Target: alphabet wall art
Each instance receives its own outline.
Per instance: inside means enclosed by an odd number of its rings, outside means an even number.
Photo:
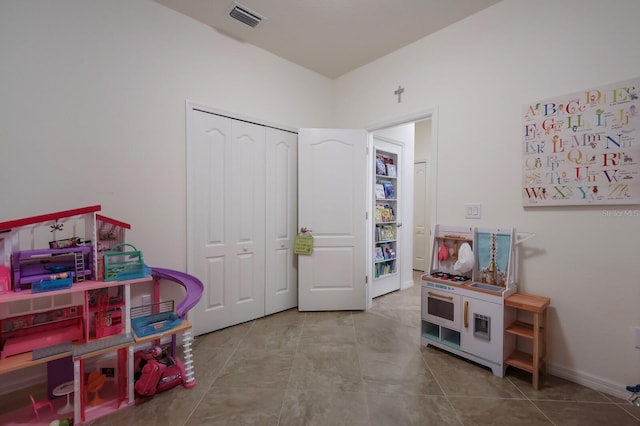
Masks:
[[[522,200],[525,207],[546,206],[606,205],[640,204],[640,102],[638,98],[640,77],[617,83],[536,102],[524,105],[522,134],[523,160]]]

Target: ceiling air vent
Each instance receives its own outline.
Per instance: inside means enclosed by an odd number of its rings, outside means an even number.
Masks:
[[[236,3],[233,8],[230,12],[229,15],[235,19],[253,28],[257,26],[264,18],[247,8]]]

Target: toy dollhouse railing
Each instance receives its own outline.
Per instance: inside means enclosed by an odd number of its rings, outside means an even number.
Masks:
[[[168,300],[157,303],[153,303],[135,307],[132,307],[130,311],[132,319],[157,314],[169,312],[174,312],[174,300]]]

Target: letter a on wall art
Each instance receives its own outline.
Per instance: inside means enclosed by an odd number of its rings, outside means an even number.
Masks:
[[[522,165],[523,171],[522,198],[524,207],[547,206],[564,206],[613,204],[640,204],[640,99],[640,77],[629,80],[523,105],[522,144]]]

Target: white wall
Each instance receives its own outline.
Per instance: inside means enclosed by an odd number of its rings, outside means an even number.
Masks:
[[[637,264],[640,251],[640,206],[523,208],[521,201],[521,106],[526,103],[639,76],[640,70],[637,42],[640,38],[640,3],[636,0],[538,0],[505,0],[491,8],[338,79],[336,83],[339,104],[336,108],[335,125],[341,127],[359,127],[433,108],[438,110],[437,216],[450,225],[515,226],[518,231],[536,233],[535,238],[523,243],[519,280],[522,291],[551,297],[549,337],[549,368],[551,372],[608,392],[626,396],[625,385],[640,383],[640,350],[634,348],[632,327],[640,326],[640,289]],[[482,220],[465,220],[463,204],[474,201],[482,202]],[[400,83],[405,89],[400,105],[393,93]]]
[[[211,28],[149,0],[84,1],[80,0],[32,1],[4,0],[0,5],[0,221],[14,219],[96,204],[102,205],[102,214],[133,224],[127,239],[143,251],[147,264],[185,270],[186,266],[186,234],[185,103],[187,99],[268,122],[291,127],[327,127],[330,123],[331,81],[266,52],[222,35]]]

